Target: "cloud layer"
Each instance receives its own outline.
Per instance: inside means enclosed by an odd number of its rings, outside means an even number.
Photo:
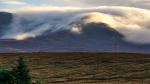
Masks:
[[[49,6],[55,6],[59,7],[61,6],[66,7],[68,6],[71,7],[69,6],[74,7],[90,7],[105,6],[121,6],[134,7],[146,9],[150,9],[150,0],[37,0],[39,1],[35,0],[0,0],[0,9],[11,9],[16,10],[14,9],[19,7],[34,6],[44,6],[42,5]]]
[[[10,39],[23,40],[29,38],[35,38],[42,35],[46,34],[46,32],[56,32],[62,30],[70,30],[70,31],[75,33],[82,34],[82,26],[79,24],[96,23],[105,23],[116,30],[120,33],[126,37],[122,38],[126,41],[141,44],[150,44],[150,23],[149,25],[150,19],[150,11],[148,10],[130,7],[112,6],[102,6],[98,7],[85,8],[81,8],[71,7],[73,8],[66,7],[62,7],[61,9],[58,7],[36,7],[28,8],[28,11],[21,9],[16,10],[14,16],[14,20],[12,24],[10,25],[10,29],[6,30],[5,34],[0,38],[3,39]]]

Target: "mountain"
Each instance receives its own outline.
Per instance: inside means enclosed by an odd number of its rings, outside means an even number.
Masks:
[[[1,36],[0,43],[0,51],[1,53],[8,52],[88,52],[118,52],[139,53],[150,53],[150,45],[148,44],[139,44],[131,42],[126,41],[124,40],[125,36],[110,26],[109,24],[101,22],[95,23],[96,22],[86,23],[82,22],[86,20],[90,17],[85,16],[77,19],[73,19],[73,22],[72,20],[67,23],[66,29],[62,28],[62,29],[56,25],[57,21],[61,21],[62,18],[58,19],[60,18],[54,19],[50,18],[50,20],[45,18],[45,20],[41,22],[37,21],[35,25],[33,20],[29,21],[25,18],[18,21],[20,22],[18,26],[10,26],[17,22],[12,19],[16,16],[15,15],[10,13],[4,12],[0,12],[0,38]],[[14,32],[19,32],[18,30],[14,31],[13,30],[12,28],[14,27],[14,29],[18,27],[21,28],[20,24],[23,25],[23,34],[17,33],[21,35],[14,35]],[[51,26],[48,25],[47,22],[50,22],[48,23],[53,25]],[[10,33],[10,36],[5,35]],[[50,29],[54,27],[54,30]],[[71,27],[72,28],[67,28],[67,27]]]
[[[5,30],[6,26],[10,24],[13,18],[13,15],[10,13],[4,12],[0,12],[0,36],[4,30]]]
[[[4,12],[0,12],[0,26],[7,25],[11,23],[13,16],[11,13]]]

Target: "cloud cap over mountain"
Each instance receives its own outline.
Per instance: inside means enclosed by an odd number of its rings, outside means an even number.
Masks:
[[[103,6],[99,7],[86,8],[82,8],[70,7],[72,8],[66,7],[62,7],[60,10],[59,7],[44,7],[46,8],[40,7],[29,7],[28,10],[25,10],[21,9],[17,11],[16,12],[14,15],[14,20],[12,24],[11,23],[10,28],[8,31],[7,29],[5,33],[1,38],[7,39],[5,38],[11,38],[16,39],[14,38],[20,39],[25,38],[30,38],[30,37],[34,38],[37,36],[43,35],[46,31],[55,31],[64,29],[68,29],[76,27],[80,27],[80,23],[104,23],[107,24],[115,30],[125,36],[123,39],[127,41],[135,43],[148,44],[150,43],[150,37],[149,39],[150,33],[150,28],[149,30],[150,24],[149,26],[150,18],[150,11],[145,9],[135,8],[131,7],[111,6]],[[84,20],[81,22],[81,19],[87,17],[89,17],[88,18]],[[33,13],[31,12],[36,11]],[[29,30],[31,31],[26,31]]]

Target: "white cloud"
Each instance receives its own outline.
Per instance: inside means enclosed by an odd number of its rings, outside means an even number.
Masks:
[[[21,1],[17,0],[1,0],[0,3],[0,11],[7,11],[13,9],[24,7],[31,6],[31,4]]]
[[[150,0],[64,0],[64,1],[72,3],[77,5],[84,6],[105,6],[103,5],[109,6],[107,5],[112,6],[127,6],[134,7],[143,8],[150,9],[150,6],[146,4],[150,4]]]
[[[6,1],[8,0],[3,1],[5,0],[1,1],[0,0],[0,4],[11,5],[29,5],[27,3],[20,1],[12,0]]]
[[[106,23],[126,37],[122,38],[126,41],[135,43],[144,44],[150,44],[150,23],[149,25],[150,19],[150,10],[143,9],[130,7],[112,6],[101,6],[99,7],[84,8],[68,7],[30,7],[26,8],[29,10],[24,10],[24,8],[19,8],[21,9],[16,10],[15,17],[13,23],[9,26],[11,26],[11,30],[8,30],[2,38],[8,39],[12,38],[15,39],[19,39],[34,38],[37,36],[43,35],[47,30],[53,32],[64,29],[68,29],[72,32],[79,32],[79,34],[82,34],[83,30],[81,26],[80,28],[80,23],[84,23],[84,24],[88,23],[99,22]],[[82,20],[83,17],[87,17],[87,16],[89,17]],[[22,24],[25,20],[26,24]],[[29,29],[31,31],[25,31]],[[33,14],[33,11],[37,11],[35,12]]]
[[[33,5],[33,4],[39,6],[45,5],[46,6],[63,6],[67,7],[65,6],[80,7],[89,7],[104,6],[121,6],[134,7],[148,9],[150,9],[150,0],[44,0],[40,1],[40,0],[39,1],[33,0],[29,1],[31,0],[0,0],[0,7],[1,7],[0,9],[5,8],[6,8],[6,5],[10,10],[12,7],[16,8],[24,6]],[[4,7],[1,6],[3,5]]]

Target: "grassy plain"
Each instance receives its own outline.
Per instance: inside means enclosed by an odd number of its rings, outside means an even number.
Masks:
[[[35,80],[40,79],[44,80],[47,84],[150,84],[150,55],[142,54],[122,53],[81,53],[75,52],[73,53],[6,53],[0,54],[0,65],[1,67],[10,68],[14,65],[19,56],[24,56],[27,61],[32,74],[33,79]]]

